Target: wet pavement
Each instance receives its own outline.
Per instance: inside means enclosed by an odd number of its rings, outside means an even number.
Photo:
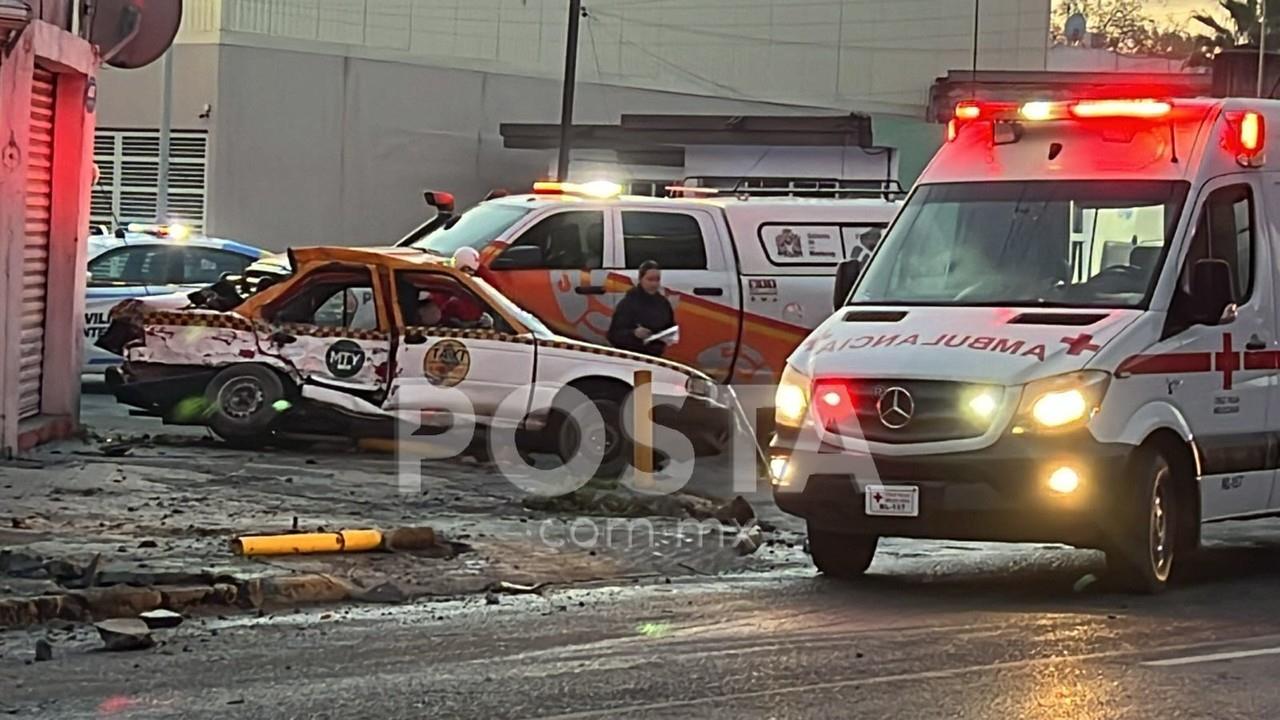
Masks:
[[[192,618],[176,630],[159,632],[157,648],[129,653],[99,653],[97,638],[81,625],[0,633],[0,712],[32,717],[563,718],[1037,718],[1054,719],[1280,718],[1280,602],[1280,521],[1209,526],[1205,548],[1185,582],[1160,597],[1135,597],[1114,593],[1101,580],[1101,555],[1053,546],[887,541],[865,581],[852,584],[816,578],[789,522],[779,519],[778,544],[717,576],[682,571],[660,557],[644,575],[547,588],[538,593],[424,600],[397,606],[364,606]],[[43,636],[52,644],[54,660],[32,663],[34,643]],[[342,474],[344,466],[324,461],[321,469]]]

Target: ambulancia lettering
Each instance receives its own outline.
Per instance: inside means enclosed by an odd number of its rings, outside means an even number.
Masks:
[[[842,342],[825,338],[806,347],[816,355],[851,350],[893,348],[905,346],[940,347],[972,350],[1045,360],[1046,348],[1043,344],[1029,345],[1026,341],[992,336],[979,336],[944,333],[924,340],[917,334],[907,334],[864,335],[848,338]]]

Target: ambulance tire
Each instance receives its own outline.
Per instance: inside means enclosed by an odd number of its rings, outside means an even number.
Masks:
[[[1158,448],[1146,444],[1137,450],[1129,465],[1127,497],[1121,498],[1114,535],[1115,541],[1106,551],[1109,581],[1123,591],[1139,594],[1156,594],[1164,591],[1175,574],[1177,562],[1183,557],[1177,539],[1185,534],[1180,531],[1182,505],[1178,490],[1174,466]]]
[[[606,449],[602,461],[594,475],[595,479],[610,480],[620,477],[629,465],[631,450],[631,444],[623,430],[622,411],[625,400],[625,389],[605,384],[585,384],[578,388],[594,406],[603,422],[603,426],[597,430],[602,433]],[[556,451],[562,462],[567,463],[577,455],[582,442],[580,428],[573,418],[577,413],[571,410],[568,415],[558,418],[554,425]]]
[[[862,577],[871,564],[878,546],[879,537],[875,535],[864,535],[840,533],[817,528],[809,523],[807,544],[810,555],[817,569],[825,576],[839,580],[855,580]]]
[[[255,364],[241,364],[225,368],[214,377],[206,388],[205,399],[210,411],[208,426],[220,437],[230,445],[241,448],[254,448],[266,446],[274,437],[272,427],[278,415],[275,404],[285,398],[284,383],[275,372],[264,366]]]

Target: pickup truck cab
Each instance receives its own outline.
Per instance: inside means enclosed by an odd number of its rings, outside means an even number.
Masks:
[[[1280,343],[1277,245],[1280,169],[1265,157],[1280,127],[1280,102],[1253,99],[1088,100],[1010,104],[965,103],[958,107],[947,141],[927,168],[878,249],[834,313],[790,356],[779,390],[771,465],[778,505],[807,520],[813,560],[827,574],[850,577],[867,570],[880,536],[1064,543],[1106,550],[1113,580],[1138,591],[1160,591],[1198,545],[1201,523],[1280,515]]]
[[[604,344],[614,307],[635,283],[639,265],[653,259],[663,267],[664,284],[681,330],[681,341],[667,350],[667,357],[702,370],[720,382],[773,384],[789,354],[830,309],[836,268],[843,259],[868,255],[899,208],[892,190],[841,191],[842,198],[765,197],[695,188],[674,188],[677,193],[693,197],[662,198],[621,196],[613,183],[596,182],[583,184],[537,183],[534,193],[492,198],[424,233],[411,246],[447,259],[466,246],[481,252],[479,275],[565,336]]]

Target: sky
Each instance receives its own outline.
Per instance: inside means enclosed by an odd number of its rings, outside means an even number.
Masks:
[[[1165,20],[1171,25],[1185,26],[1191,23],[1191,17],[1193,13],[1221,14],[1217,0],[1147,0],[1145,3],[1148,13],[1154,17]],[[1054,0],[1055,6],[1067,0]]]

